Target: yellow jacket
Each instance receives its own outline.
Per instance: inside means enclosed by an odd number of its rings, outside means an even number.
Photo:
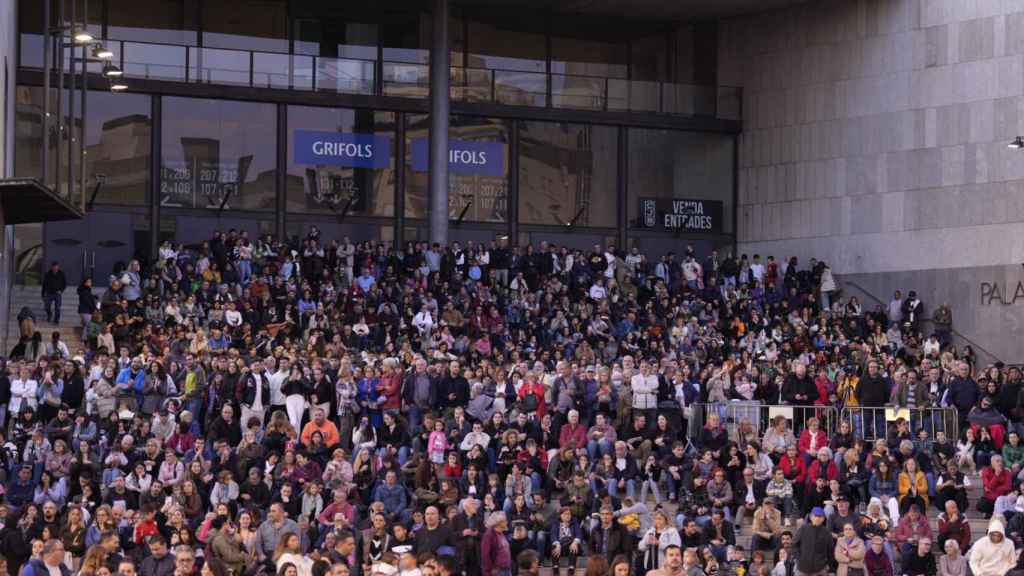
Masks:
[[[923,514],[926,510],[929,502],[928,493],[928,485],[926,477],[922,471],[918,470],[914,481],[917,487],[917,494],[923,501],[925,510],[922,510]],[[899,473],[898,482],[899,500],[902,502],[904,498],[911,494],[912,481],[907,472],[906,471]]]

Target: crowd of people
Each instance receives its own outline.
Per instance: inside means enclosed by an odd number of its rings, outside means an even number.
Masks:
[[[930,317],[914,291],[870,310],[842,291],[825,262],[698,253],[681,242],[680,252],[649,260],[642,252],[595,245],[590,251],[550,245],[509,246],[504,240],[448,246],[326,240],[314,226],[305,237],[283,242],[231,230],[191,248],[164,243],[155,262],[120,265],[98,291],[87,278],[77,289],[84,348],[71,350],[57,333],[44,345],[31,311],[22,318],[22,338],[0,370],[0,474],[5,475],[0,513],[0,576],[169,576],[423,576],[537,574],[542,566],[570,573],[583,563],[587,575],[717,576],[870,575],[1000,576],[1024,568],[1024,463],[1022,371],[1012,366],[981,366],[970,349],[950,342],[951,309],[943,304]],[[67,281],[55,262],[42,280],[47,321],[56,322]],[[974,542],[966,514],[971,507],[990,518],[987,535]],[[982,483],[982,498],[969,498],[971,484]],[[736,543],[746,530],[750,549]]]

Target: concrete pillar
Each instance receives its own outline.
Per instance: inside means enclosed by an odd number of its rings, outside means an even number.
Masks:
[[[450,107],[448,25],[449,0],[434,0],[433,23],[433,33],[430,58],[430,86],[429,181],[430,205],[429,214],[430,238],[432,243],[447,244],[449,215],[448,148],[449,113]]]

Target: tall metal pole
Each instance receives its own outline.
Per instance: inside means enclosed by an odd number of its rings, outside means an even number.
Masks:
[[[61,146],[64,133],[63,95],[64,85],[63,60],[64,29],[64,0],[59,0],[57,26],[54,33],[55,37],[57,77],[58,82],[56,94],[56,106],[57,129],[55,149],[55,173],[54,188],[59,196],[61,192],[60,186],[61,176]]]
[[[449,148],[448,137],[450,100],[449,77],[448,17],[448,0],[434,0],[433,33],[430,58],[430,113],[429,148],[430,237],[431,242],[446,245],[448,240],[449,204],[448,198],[449,192],[448,170],[449,166]]]
[[[52,0],[43,0],[43,22],[44,44],[43,48],[44,70],[44,76],[43,81],[44,85],[42,131],[41,181],[45,185],[48,177],[50,126],[50,89],[52,70],[52,56],[51,49],[52,43],[51,24],[51,8]]]
[[[79,158],[79,187],[81,194],[80,208],[85,211],[86,193],[86,118],[88,82],[88,71],[87,67],[88,63],[88,46],[83,44],[81,52],[81,73],[82,77],[81,94],[81,130],[79,136],[80,157]],[[83,11],[82,16],[83,28],[88,30],[88,0],[83,0]]]
[[[70,203],[75,204],[74,193],[76,175],[74,169],[75,165],[74,156],[74,144],[76,104],[75,100],[76,94],[75,53],[75,28],[77,24],[77,0],[71,0],[71,10],[69,32],[68,62],[69,66],[68,89],[68,140],[67,144],[68,156],[67,174],[68,184],[68,191],[67,198]]]

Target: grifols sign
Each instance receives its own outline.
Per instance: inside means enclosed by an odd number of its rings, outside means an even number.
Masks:
[[[666,231],[677,231],[689,233],[698,233],[715,234],[722,233],[723,205],[722,201],[706,200],[655,198],[640,198],[638,227]]]

